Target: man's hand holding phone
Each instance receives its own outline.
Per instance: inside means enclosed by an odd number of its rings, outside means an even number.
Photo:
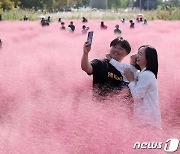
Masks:
[[[91,47],[93,36],[93,31],[89,31],[91,32],[88,32],[87,42],[88,42]]]
[[[83,50],[84,54],[88,54],[91,49],[91,47],[90,43],[86,41],[84,44]]]
[[[89,53],[89,52],[91,49],[92,42],[93,36],[93,31],[89,31],[91,32],[88,32],[87,40],[84,45],[84,53]]]

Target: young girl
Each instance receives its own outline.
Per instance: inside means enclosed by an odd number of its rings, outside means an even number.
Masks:
[[[157,81],[156,82],[158,71],[158,58],[156,49],[154,47],[147,45],[142,45],[138,50],[137,64],[141,67],[141,71],[138,76],[138,80],[136,84],[136,82],[134,82],[134,77],[132,73],[128,70],[127,71],[126,69],[124,74],[130,83],[129,82],[129,87],[134,100],[134,117],[138,124],[139,123],[142,127],[142,125],[147,126],[153,126],[159,128],[161,128],[161,116],[159,108],[158,100],[158,96]]]
[[[161,128],[161,116],[159,108],[158,100],[158,96],[157,81],[156,82],[158,71],[158,58],[156,49],[154,47],[147,45],[142,45],[138,50],[137,62],[136,62],[140,67],[141,71],[138,75],[138,77],[137,82],[135,79],[133,74],[130,69],[125,69],[124,74],[124,75],[127,79],[129,81],[129,85],[130,91],[134,100],[134,116],[133,116],[136,123],[137,124],[141,126],[145,126],[149,127],[149,126],[157,128]],[[118,69],[117,64],[113,65]],[[121,65],[120,62],[119,65]]]

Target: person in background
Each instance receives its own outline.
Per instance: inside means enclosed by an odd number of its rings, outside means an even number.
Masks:
[[[141,16],[139,21],[142,22],[143,22],[143,18]]]
[[[49,26],[49,22],[46,20],[44,19],[46,18],[42,18],[41,21],[41,25],[44,26]]]
[[[122,18],[121,21],[124,25],[125,22],[125,18]]]
[[[130,20],[130,28],[134,28],[135,22],[134,24],[133,20]]]
[[[100,28],[103,29],[107,29],[107,26],[103,23],[105,22],[101,21]]]
[[[47,20],[50,24],[51,20],[50,22],[51,18],[49,15]]]
[[[82,22],[85,23],[89,21],[84,17],[83,16]]]
[[[59,18],[58,21],[59,22],[61,23],[61,18]]]
[[[70,25],[68,25],[69,30],[73,32],[75,31],[75,27],[73,23],[73,20],[72,22],[71,20]]]
[[[65,30],[66,29],[65,24],[64,22],[61,22],[61,26],[60,29]]]
[[[115,34],[121,34],[122,31],[119,29],[119,25],[116,25],[114,31]]]
[[[82,27],[82,32],[81,30],[82,34],[86,34],[89,29],[89,27],[86,27],[84,24]]]
[[[27,19],[29,18],[25,15],[23,19],[25,21],[29,20]]]
[[[147,25],[147,19],[144,19],[143,24],[146,25]]]

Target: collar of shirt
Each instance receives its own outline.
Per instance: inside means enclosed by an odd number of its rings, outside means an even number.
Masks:
[[[146,69],[146,67],[142,69],[141,72],[144,72]]]

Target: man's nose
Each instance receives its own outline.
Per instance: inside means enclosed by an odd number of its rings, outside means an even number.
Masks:
[[[115,52],[121,52],[117,49],[114,49]]]

